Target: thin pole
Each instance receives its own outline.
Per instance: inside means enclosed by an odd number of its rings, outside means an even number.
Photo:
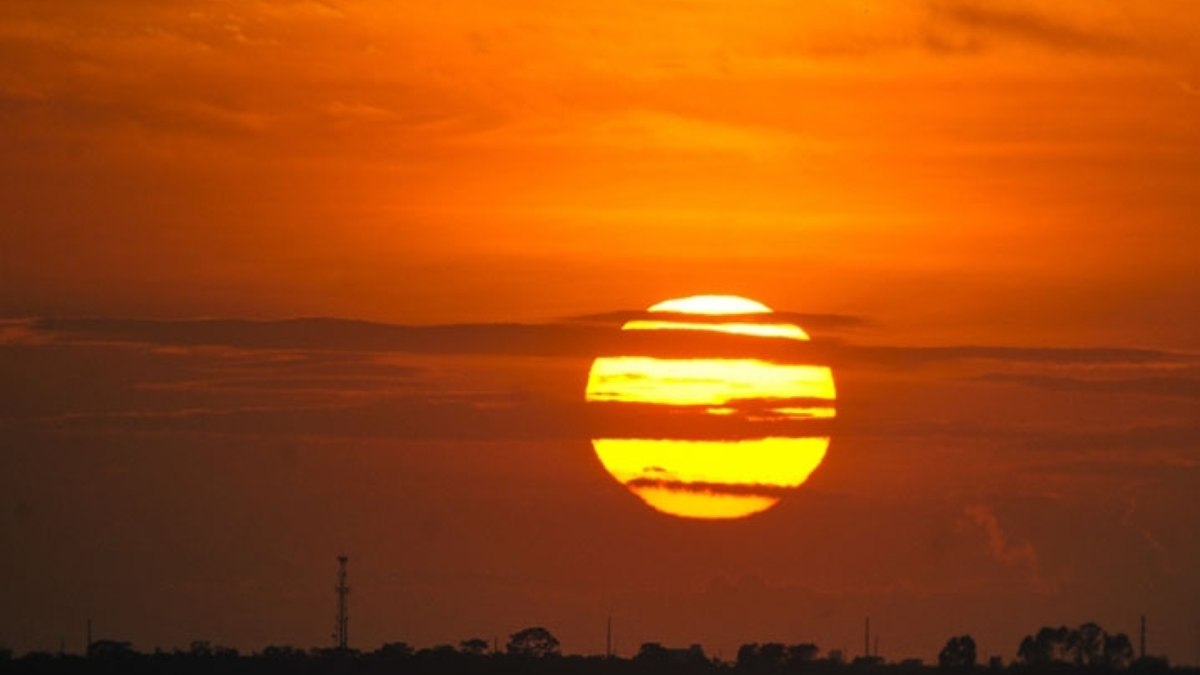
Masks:
[[[346,650],[348,646],[348,598],[350,591],[347,581],[347,568],[348,556],[342,555],[337,558],[339,563],[338,578],[338,583],[335,589],[337,596],[337,615],[335,633],[336,646],[340,650]]]
[[[612,618],[610,615],[607,619],[606,636],[606,658],[610,658],[613,656],[612,643]]]
[[[1146,618],[1145,614],[1142,614],[1140,620],[1140,651],[1139,649],[1140,658],[1144,659],[1146,656]]]

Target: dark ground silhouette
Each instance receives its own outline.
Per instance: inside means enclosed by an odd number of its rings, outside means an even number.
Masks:
[[[168,673],[182,675],[305,675],[309,674],[360,675],[410,674],[419,675],[489,675],[493,673],[595,675],[854,675],[867,672],[878,675],[1060,675],[1121,673],[1131,675],[1200,674],[1198,668],[1172,668],[1165,659],[1151,656],[1136,657],[1126,634],[1110,634],[1090,621],[1076,628],[1046,626],[1022,639],[1008,664],[995,656],[986,664],[977,663],[975,643],[969,634],[948,638],[934,665],[911,659],[892,663],[873,655],[847,661],[837,649],[824,654],[816,644],[750,643],[741,646],[733,662],[710,658],[699,644],[678,648],[645,642],[634,657],[562,655],[558,639],[545,627],[530,627],[513,633],[500,651],[481,638],[416,650],[402,642],[387,643],[372,651],[348,649],[300,649],[289,646],[270,646],[250,655],[198,640],[185,650],[139,653],[127,642],[100,639],[91,644],[87,656],[33,652],[17,657],[0,648],[0,671],[7,673],[64,673],[130,675]]]

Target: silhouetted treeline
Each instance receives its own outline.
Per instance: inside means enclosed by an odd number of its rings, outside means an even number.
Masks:
[[[402,642],[387,643],[373,651],[326,649],[304,650],[289,646],[270,646],[250,655],[197,640],[187,650],[136,652],[127,641],[101,640],[92,643],[86,656],[33,652],[17,658],[0,648],[0,671],[23,674],[59,673],[87,675],[364,675],[558,675],[852,675],[869,672],[875,675],[1059,675],[1120,673],[1124,675],[1160,675],[1167,672],[1200,674],[1196,668],[1171,669],[1165,659],[1152,657],[1134,658],[1133,647],[1125,634],[1110,634],[1092,622],[1076,628],[1045,627],[1025,637],[1014,652],[1015,659],[1006,665],[996,656],[986,664],[978,663],[975,641],[969,634],[949,637],[933,665],[912,658],[893,663],[872,655],[847,661],[838,649],[824,654],[815,643],[751,643],[740,646],[734,660],[715,659],[697,644],[679,648],[652,642],[643,644],[632,658],[562,655],[558,639],[544,627],[530,627],[512,634],[502,647],[479,638],[417,650]]]

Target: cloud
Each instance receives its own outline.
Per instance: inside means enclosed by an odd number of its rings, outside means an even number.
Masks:
[[[457,397],[431,397],[425,394],[383,397],[360,404],[331,404],[234,406],[69,414],[42,418],[29,423],[10,423],[7,428],[48,428],[62,431],[140,433],[192,433],[264,436],[322,437],[454,441],[521,441],[568,440],[587,441],[587,426],[581,405],[515,397],[510,401],[496,404],[495,399],[474,394]]]
[[[1195,360],[1193,356],[1160,350],[1113,347],[1019,347],[972,345],[917,347],[873,346],[860,346],[844,345],[841,351],[848,356],[864,362],[897,367],[905,366],[914,367],[940,362],[971,361],[991,361],[1017,363],[1077,365],[1088,364],[1141,364],[1177,362]]]
[[[33,345],[45,343],[49,339],[47,333],[36,329],[31,322],[23,320],[0,320],[0,347],[20,345]]]
[[[1027,569],[1038,587],[1045,591],[1056,590],[1055,586],[1043,578],[1040,571],[1038,554],[1031,542],[1025,541],[1018,543],[1013,543],[1002,527],[998,517],[992,509],[982,506],[973,506],[965,509],[964,514],[968,522],[980,529],[986,536],[987,550],[990,557],[1006,566]]]
[[[1089,379],[1047,375],[1025,374],[991,373],[973,378],[979,381],[1014,384],[1057,391],[1074,391],[1118,395],[1140,395],[1190,399],[1200,399],[1200,378],[1195,370],[1188,369],[1181,372],[1143,377],[1112,379]]]
[[[771,313],[771,320],[796,323],[808,330],[823,331],[844,331],[867,328],[874,325],[870,319],[858,315],[823,313],[800,313],[783,311]],[[645,318],[645,312],[634,310],[620,310],[618,311],[568,317],[566,321],[607,325],[619,325],[629,320]]]
[[[1027,426],[1017,423],[988,423],[973,421],[970,417],[951,420],[937,419],[938,407],[931,402],[910,419],[898,421],[886,417],[862,414],[851,421],[844,417],[839,420],[838,437],[880,440],[899,440],[920,439],[957,445],[963,442],[980,441],[1033,453],[1029,469],[1067,473],[1078,475],[1100,471],[1130,472],[1141,466],[1161,467],[1163,459],[1156,456],[1147,464],[1138,457],[1152,450],[1191,451],[1200,443],[1200,426],[1190,422],[1174,423],[1116,424],[1115,428],[1095,429],[1079,429],[1074,421],[1055,419],[1053,408],[1047,410],[1048,419],[1041,424]],[[1083,453],[1086,459],[1072,458],[1064,460],[1062,456],[1069,453]],[[1047,461],[1048,453],[1055,453],[1055,459]]]
[[[1032,450],[1091,451],[1164,449],[1193,450],[1200,444],[1200,425],[1194,423],[1135,426],[1123,429],[1085,432],[1048,431],[1027,433],[1027,446]],[[1099,464],[1108,470],[1119,466],[1107,458]]]
[[[999,376],[994,391],[981,390],[979,402],[946,419],[940,398],[945,386],[962,387],[960,379],[939,385],[948,365],[960,372],[986,366],[1084,367],[1170,363],[1191,357],[1167,352],[1116,348],[912,347],[859,345],[833,340],[811,343],[753,340],[723,335],[656,336],[646,331],[619,331],[625,313],[547,324],[481,324],[410,326],[332,319],[269,321],[215,320],[39,319],[4,323],[16,342],[0,347],[0,363],[14,384],[1,398],[5,427],[74,431],[224,433],[465,440],[586,440],[591,434],[619,437],[740,438],[767,435],[834,436],[841,438],[1000,443],[1006,447],[1048,452],[1189,448],[1200,438],[1200,428],[1133,414],[1103,430],[1074,418],[1012,425],[976,415],[1013,395]],[[749,415],[715,416],[679,409],[664,417],[660,406],[584,405],[582,397],[589,358],[626,349],[631,353],[750,355],[831,364],[843,370],[844,404],[837,420],[783,419],[764,414],[747,401]],[[896,370],[916,388],[903,419],[893,417],[888,406],[869,397],[874,377],[896,378],[895,372],[872,373],[872,369]],[[747,351],[747,344],[775,343],[773,350]],[[803,408],[813,402],[800,400],[789,403]]]
[[[1081,52],[1091,54],[1123,54],[1137,51],[1138,46],[1128,38],[1112,33],[1072,24],[1064,20],[1027,10],[1003,8],[972,3],[937,2],[929,6],[936,21],[967,33],[967,37],[951,42],[937,35],[926,44],[934,51],[978,51],[990,40],[1025,43],[1060,52]]]
[[[983,361],[1043,364],[1131,364],[1176,363],[1196,360],[1191,355],[1159,350],[1115,347],[1015,347],[978,345],[922,346],[861,345],[832,339],[810,342],[748,340],[743,337],[715,334],[665,336],[660,332],[620,332],[617,326],[632,313],[623,312],[585,317],[591,320],[533,324],[498,323],[413,326],[327,318],[311,318],[276,321],[226,320],[41,319],[30,322],[33,329],[66,341],[90,340],[190,346],[223,345],[247,349],[307,349],[453,355],[502,355],[586,358],[618,350],[634,353],[673,355],[757,355],[782,361],[817,361],[841,365],[910,368],[948,362]],[[862,325],[863,320],[823,314],[826,326]]]
[[[34,322],[36,328],[64,338],[169,345],[225,345],[248,349],[291,349],[384,352],[420,354],[475,354],[553,356],[566,356],[598,353],[603,336],[612,331],[592,326],[561,324],[474,324],[411,326],[325,318],[305,318],[279,321],[223,320],[198,320],[170,321],[127,319],[45,319]]]

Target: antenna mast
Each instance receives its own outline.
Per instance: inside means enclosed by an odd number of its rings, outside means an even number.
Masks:
[[[1143,613],[1140,618],[1140,636],[1139,655],[1143,660],[1146,656],[1146,617]]]
[[[334,637],[337,649],[344,651],[348,649],[348,598],[350,591],[347,581],[347,568],[348,556],[342,555],[338,557],[339,566],[338,573],[338,582],[335,588],[337,596],[337,613]]]

